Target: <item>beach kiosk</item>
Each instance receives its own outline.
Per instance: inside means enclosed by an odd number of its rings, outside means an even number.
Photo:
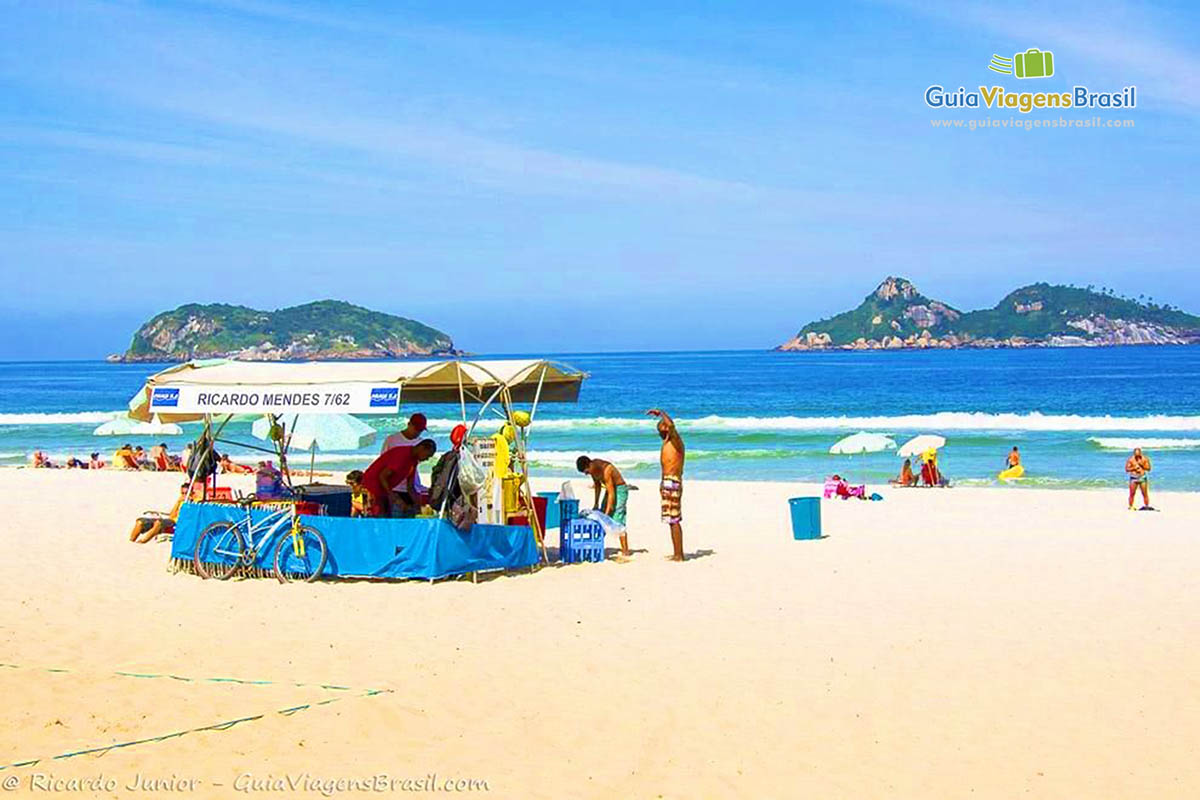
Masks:
[[[205,423],[202,440],[211,451],[233,417],[266,415],[273,424],[299,414],[392,415],[433,404],[454,404],[471,432],[489,414],[524,432],[514,437],[512,457],[517,477],[515,511],[498,524],[479,523],[462,532],[443,517],[406,519],[309,516],[298,510],[291,513],[292,523],[276,533],[285,537],[290,529],[299,549],[304,550],[303,528],[316,532],[308,542],[322,549],[318,578],[430,579],[534,566],[544,555],[543,535],[528,480],[526,452],[528,431],[542,402],[576,402],[585,373],[549,360],[473,361],[452,359],[427,361],[361,362],[244,362],[233,360],[193,360],[152,375],[131,401],[129,414],[133,419]],[[278,506],[232,502],[185,502],[180,509],[172,545],[172,561],[184,570],[205,573],[206,557],[198,545],[207,529],[220,522],[244,526],[238,536],[246,550],[245,561],[229,572],[251,575],[281,574],[278,560],[285,546],[258,546],[253,531],[269,526]],[[281,435],[271,451],[286,465],[287,438]]]

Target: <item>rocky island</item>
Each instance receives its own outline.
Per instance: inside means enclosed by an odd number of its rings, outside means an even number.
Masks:
[[[888,276],[856,309],[805,325],[794,337],[774,349],[782,351],[948,348],[1051,347],[1188,344],[1200,342],[1200,318],[1172,307],[1116,296],[1113,292],[1042,283],[1025,286],[1010,293],[993,308],[965,312],[921,294],[908,279]]]
[[[107,357],[110,362],[171,362],[202,358],[233,358],[252,361],[385,359],[402,357],[457,354],[449,335],[416,321],[339,301],[324,300],[274,311],[263,311],[241,306],[221,304],[189,304],[154,316],[137,330],[126,353]]]

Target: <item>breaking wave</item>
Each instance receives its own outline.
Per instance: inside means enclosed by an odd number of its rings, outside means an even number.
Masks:
[[[83,411],[81,412],[31,413],[0,413],[0,425],[59,425],[82,424],[101,424],[124,414],[124,411]]]
[[[1200,438],[1119,438],[1089,437],[1088,441],[1103,449],[1122,450],[1131,450],[1138,447],[1150,450],[1177,449],[1200,449]]]
[[[713,415],[692,419],[677,419],[681,430],[706,431],[778,431],[867,430],[871,429],[927,431],[974,430],[1034,431],[1200,431],[1200,416],[1153,415],[1137,417],[1042,414],[1038,412],[1020,413],[958,412],[947,411],[928,414],[885,416],[843,416],[811,417],[789,416],[765,417],[738,417]],[[537,419],[535,429],[547,430],[651,429],[655,420],[635,417],[594,417],[590,418]],[[430,420],[430,429],[448,429],[458,424],[458,420]],[[488,430],[499,427],[500,421],[487,420],[478,427]]]

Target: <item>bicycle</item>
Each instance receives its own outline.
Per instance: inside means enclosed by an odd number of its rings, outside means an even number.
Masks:
[[[237,501],[245,511],[244,519],[234,521],[223,520],[210,524],[197,539],[193,560],[195,570],[203,579],[227,580],[239,567],[253,567],[258,557],[282,530],[283,534],[275,546],[274,574],[282,584],[296,580],[311,582],[318,579],[327,561],[328,551],[325,539],[319,531],[310,526],[301,524],[294,501],[268,501],[274,503],[286,503],[288,507],[272,512],[258,522],[252,519],[251,508],[258,500],[252,495]]]

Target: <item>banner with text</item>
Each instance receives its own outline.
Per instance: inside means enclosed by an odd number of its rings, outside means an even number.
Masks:
[[[400,399],[399,386],[384,386],[356,383],[301,386],[291,385],[221,386],[217,385],[157,387],[151,388],[150,413],[167,414],[335,414],[398,414]]]

